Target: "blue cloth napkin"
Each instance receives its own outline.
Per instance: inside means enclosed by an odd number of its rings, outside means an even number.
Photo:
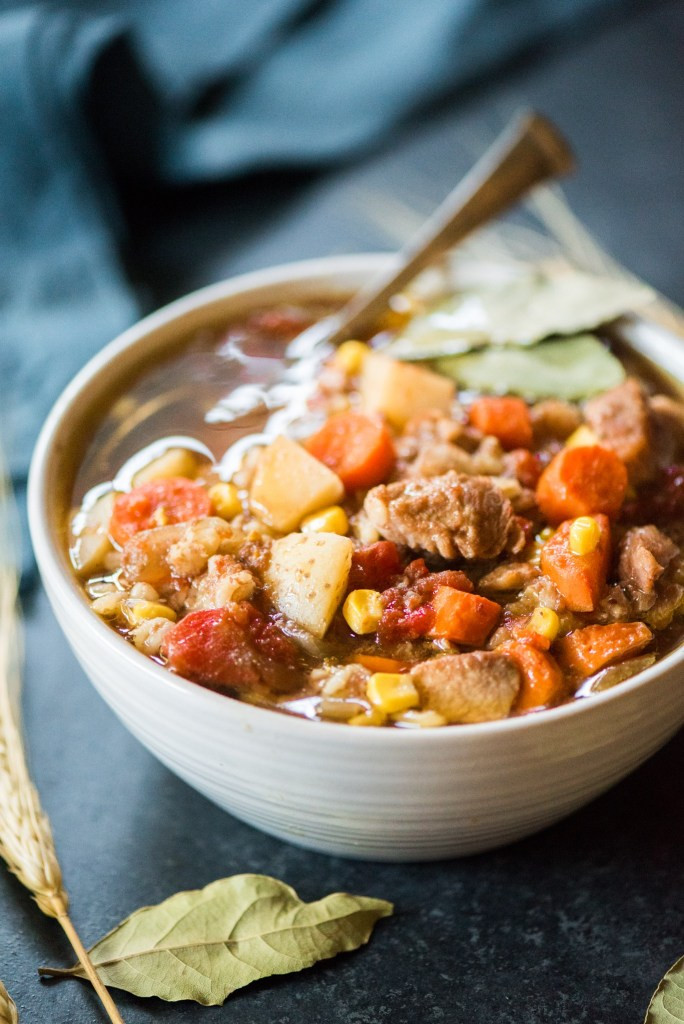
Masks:
[[[140,302],[124,271],[120,254],[127,230],[116,197],[121,182],[130,179],[152,186],[212,182],[256,169],[325,165],[363,152],[409,114],[531,44],[565,31],[589,14],[625,6],[621,0],[305,0],[95,0],[49,5],[8,5],[0,0],[0,375],[2,427],[9,440],[10,467],[17,486],[25,480],[31,449],[42,420],[62,387],[90,355],[141,314]]]

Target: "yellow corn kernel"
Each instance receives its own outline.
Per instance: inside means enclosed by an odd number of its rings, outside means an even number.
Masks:
[[[392,714],[403,711],[416,706],[419,702],[419,695],[409,675],[397,673],[385,673],[379,672],[372,675],[367,683],[366,694],[373,707],[387,714]]]
[[[569,448],[594,446],[600,443],[597,434],[588,426],[583,424],[574,431],[565,441],[565,447]]]
[[[558,615],[551,607],[539,606],[533,612],[530,619],[528,627],[532,632],[544,637],[552,642],[556,639],[560,626]]]
[[[123,600],[121,607],[126,619],[131,626],[135,626],[146,620],[157,618],[164,618],[172,621],[176,621],[176,614],[174,610],[167,606],[160,603],[141,599]]]
[[[420,728],[433,728],[445,726],[448,720],[438,712],[431,710],[420,710],[410,709],[399,713],[392,715],[392,720],[397,724],[403,727]]]
[[[349,521],[343,508],[338,505],[333,505],[306,516],[302,521],[300,526],[301,532],[327,532],[345,536],[349,529]]]
[[[234,518],[242,512],[242,506],[237,488],[233,483],[221,482],[210,487],[208,491],[208,495],[212,503],[213,509],[216,514],[222,518],[229,520]]]
[[[382,596],[378,591],[367,589],[358,589],[351,592],[347,597],[343,606],[343,615],[351,630],[357,634],[365,634],[375,632],[382,616],[383,608]]]
[[[335,353],[334,362],[346,375],[353,376],[359,373],[369,349],[369,345],[357,340],[350,340],[341,344]]]
[[[592,516],[581,516],[574,520],[570,528],[568,540],[570,551],[576,555],[585,555],[594,551],[599,544],[601,533],[599,525]]]
[[[347,725],[358,726],[381,726],[385,724],[386,720],[386,715],[378,709],[372,708],[368,711],[358,714],[347,720]]]

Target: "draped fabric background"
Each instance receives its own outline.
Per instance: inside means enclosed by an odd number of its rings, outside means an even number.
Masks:
[[[65,383],[92,353],[143,312],[120,259],[127,228],[118,199],[121,189],[142,182],[148,188],[219,181],[257,169],[324,165],[360,154],[387,134],[393,126],[452,89],[488,72],[524,49],[625,6],[622,0],[149,0],[97,0],[45,5],[19,5],[0,1],[0,352],[1,424],[8,438],[11,470],[18,488],[24,484],[32,444],[46,412]]]

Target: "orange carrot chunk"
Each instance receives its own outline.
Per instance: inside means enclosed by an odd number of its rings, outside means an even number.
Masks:
[[[360,665],[368,669],[374,673],[378,672],[385,673],[398,673],[410,667],[408,663],[395,659],[376,655],[358,654],[352,658],[352,662]]]
[[[174,477],[147,482],[116,498],[109,526],[110,533],[115,542],[122,546],[138,532],[160,526],[180,523],[210,515],[211,501],[206,490],[200,485],[185,477]]]
[[[509,641],[496,648],[497,652],[505,653],[519,668],[521,675],[521,686],[513,710],[518,711],[526,711],[536,708],[551,706],[559,703],[567,694],[567,688],[562,671],[553,656],[533,644],[520,641]]]
[[[540,564],[542,571],[555,585],[565,600],[568,609],[577,612],[589,612],[594,610],[600,599],[605,588],[610,559],[611,545],[610,523],[606,515],[596,514],[594,518],[599,527],[600,535],[596,549],[580,556],[571,551],[569,541],[573,520],[568,520],[561,525],[541,549]]]
[[[501,608],[499,604],[479,595],[456,590],[450,587],[439,587],[432,599],[431,604],[436,617],[429,635],[472,646],[481,646],[497,624],[501,615]]]
[[[541,475],[536,490],[537,502],[542,513],[551,524],[555,525],[569,518],[600,513],[613,517],[619,512],[626,492],[628,480],[626,466],[613,451],[598,445],[564,449],[555,456]]]
[[[471,406],[469,414],[471,423],[482,433],[496,437],[506,450],[518,448],[528,448],[532,445],[533,433],[531,418],[528,406],[522,399],[513,397],[497,397],[487,396],[476,399]]]
[[[652,631],[642,622],[593,625],[575,630],[558,641],[556,646],[559,660],[562,666],[574,674],[588,676],[607,666],[639,653],[652,639]]]
[[[372,487],[385,481],[394,465],[395,455],[392,437],[386,426],[380,421],[357,412],[343,412],[330,417],[319,431],[307,439],[305,446],[310,453],[330,468],[339,476],[348,492]]]

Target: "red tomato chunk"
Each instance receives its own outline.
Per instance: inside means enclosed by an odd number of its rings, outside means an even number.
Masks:
[[[247,601],[237,604],[222,608],[193,612],[185,616],[165,637],[162,652],[171,668],[178,674],[215,690],[289,691],[298,685],[301,666],[297,647]]]
[[[442,588],[451,588],[455,590],[472,591],[472,583],[464,573],[458,570],[446,570],[442,572],[430,573],[423,559],[416,559],[406,567],[404,581],[395,587],[385,591],[385,606],[378,630],[378,637],[381,643],[391,643],[422,638],[430,634],[435,624],[435,611],[431,602],[437,592]]]
[[[152,481],[138,486],[128,493],[119,495],[115,501],[110,523],[110,532],[113,539],[122,546],[138,532],[160,526],[180,523],[210,515],[211,501],[205,488],[186,478],[175,477]]]
[[[381,591],[387,589],[402,572],[402,565],[397,545],[390,541],[381,541],[358,549],[352,554],[352,562],[348,584],[348,590],[361,589],[371,589]]]

